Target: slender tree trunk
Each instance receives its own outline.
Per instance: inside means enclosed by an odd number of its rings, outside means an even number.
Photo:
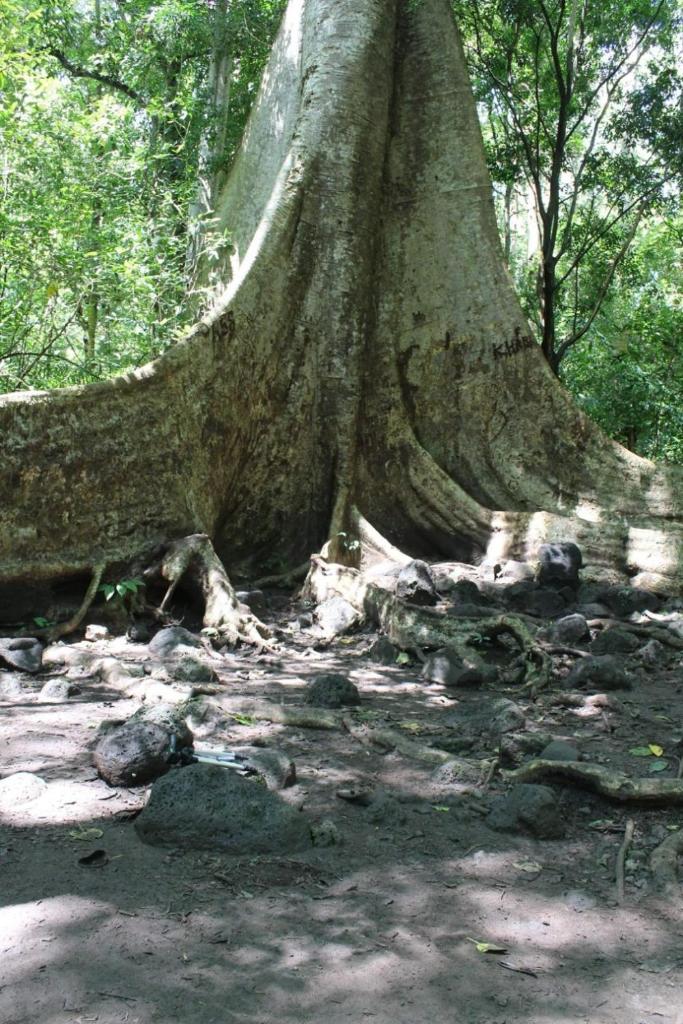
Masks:
[[[3,453],[0,468],[0,578],[55,577],[144,555],[160,542],[198,532],[209,534],[226,565],[295,566],[329,539],[331,556],[350,563],[357,559],[360,515],[395,544],[411,552],[443,553],[463,559],[528,557],[547,539],[575,539],[583,548],[590,570],[650,582],[670,591],[681,587],[683,491],[680,471],[656,467],[606,439],[575,406],[550,371],[521,313],[502,256],[475,106],[447,0],[291,0],[235,165],[218,204],[218,216],[233,245],[223,270],[225,286],[214,308],[183,342],[141,371],[110,382],[48,394],[10,395],[0,400]]]

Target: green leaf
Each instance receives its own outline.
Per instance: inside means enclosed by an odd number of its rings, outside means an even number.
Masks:
[[[105,583],[100,585],[98,589],[104,596],[106,601],[109,601],[116,594],[116,590],[113,584]]]
[[[645,747],[635,747],[630,749],[629,752],[632,755],[638,757],[647,757],[652,756],[652,752],[649,746]]]
[[[396,658],[396,664],[402,666],[410,663],[410,656],[406,652],[400,651]]]
[[[503,954],[507,952],[507,948],[491,943],[477,940],[467,937],[467,941],[469,941],[475,945],[478,952],[484,954]]]
[[[657,773],[665,771],[668,767],[668,761],[661,759],[657,759],[650,763],[648,767],[648,773]]]
[[[246,726],[255,724],[255,719],[248,715],[237,712],[231,712],[230,717],[238,724]]]

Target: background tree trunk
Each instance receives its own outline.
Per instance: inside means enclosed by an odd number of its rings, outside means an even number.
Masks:
[[[682,585],[683,486],[681,472],[657,467],[609,441],[574,407],[531,338],[504,266],[474,102],[447,0],[290,0],[242,145],[216,212],[233,246],[215,307],[181,344],[135,374],[103,384],[42,394],[16,394],[0,399],[3,452],[0,468],[0,579],[54,578],[85,570],[97,562],[123,563],[172,538],[206,532],[226,564],[275,569],[298,563],[329,538],[332,558],[357,561],[357,511],[394,543],[410,551],[470,559],[530,556],[547,539],[575,539],[593,569],[648,581],[670,592]]]

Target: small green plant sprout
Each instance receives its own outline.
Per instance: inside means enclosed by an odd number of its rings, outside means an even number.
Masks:
[[[98,588],[98,592],[102,594],[107,602],[115,598],[124,601],[128,595],[136,595],[139,589],[145,586],[144,581],[134,578],[132,579],[124,579],[114,583],[103,582]]]
[[[36,616],[33,618],[33,622],[37,627],[42,629],[49,628],[55,625],[55,622],[46,618],[42,616]]]

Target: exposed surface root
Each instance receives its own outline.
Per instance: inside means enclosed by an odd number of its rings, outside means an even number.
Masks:
[[[459,761],[452,753],[418,743],[394,730],[387,728],[380,728],[376,729],[366,724],[359,724],[346,717],[343,721],[343,726],[346,732],[364,745],[372,746],[386,752],[397,751],[405,756],[421,762],[436,765]],[[464,771],[472,772],[472,765],[468,762],[462,762]]]
[[[677,868],[677,863],[679,856],[683,855],[683,829],[672,833],[669,837],[656,847],[650,858],[650,868],[655,889],[662,894],[670,897],[676,895],[681,897],[681,887],[678,879]]]
[[[101,562],[94,567],[91,579],[79,609],[65,622],[40,630],[33,630],[32,634],[38,637],[46,639],[51,643],[76,631],[83,620],[94,600],[106,565]]]
[[[595,765],[537,759],[518,769],[503,772],[504,777],[510,782],[521,783],[533,783],[543,780],[555,782],[574,783],[615,801],[658,805],[683,803],[683,779],[633,779],[623,773]]]
[[[160,562],[145,573],[148,578],[157,575],[168,581],[168,587],[159,611],[164,612],[175,589],[183,578],[190,580],[200,589],[205,605],[203,620],[204,627],[214,629],[231,644],[239,640],[262,645],[264,638],[270,636],[269,629],[239,602],[222,563],[218,557],[208,536],[204,534],[194,534],[171,543]]]
[[[625,866],[626,858],[632,842],[635,828],[635,824],[632,819],[628,819],[625,828],[624,838],[617,855],[616,868],[616,882],[617,900],[619,904],[623,904],[625,897]]]
[[[490,618],[478,618],[453,615],[431,608],[408,604],[400,600],[390,591],[366,579],[359,571],[328,562],[319,555],[311,557],[311,568],[307,581],[307,593],[317,602],[340,595],[380,627],[393,644],[407,651],[451,647],[470,660],[477,660],[471,644],[482,639],[492,640],[501,635],[508,635],[514,638],[522,651],[524,686],[534,694],[549,683],[552,663],[548,654],[537,644],[529,627],[519,616],[506,614]]]

